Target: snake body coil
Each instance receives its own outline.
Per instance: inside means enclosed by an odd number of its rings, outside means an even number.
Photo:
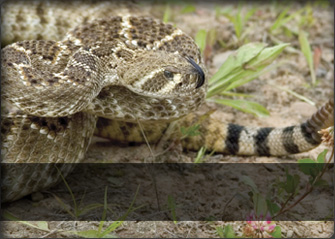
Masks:
[[[178,126],[190,126],[200,118],[194,113],[205,100],[207,85],[204,65],[198,48],[191,37],[173,26],[148,17],[139,17],[124,15],[87,21],[68,31],[63,39],[47,40],[26,40],[13,43],[2,49],[2,66],[1,97],[7,108],[3,113],[1,122],[2,162],[8,164],[4,169],[2,189],[2,201],[12,201],[32,192],[40,190],[55,184],[59,179],[54,168],[34,169],[29,167],[19,172],[14,167],[10,167],[10,163],[78,163],[82,161],[94,131],[96,135],[116,140],[131,142],[144,142],[144,137],[136,123],[141,122],[149,142],[156,142],[169,126],[169,122],[177,120]],[[317,131],[333,123],[333,101],[330,101],[304,124],[283,128],[255,128],[223,123],[210,118],[205,119],[200,126],[201,135],[184,138],[182,143],[185,148],[196,150],[204,146],[217,152],[244,155],[283,155],[297,153],[309,150],[320,144],[321,140]],[[64,175],[70,172],[71,168],[65,166],[62,170]]]

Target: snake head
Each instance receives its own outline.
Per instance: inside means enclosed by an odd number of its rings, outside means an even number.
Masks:
[[[128,65],[128,67],[121,80],[121,84],[135,93],[148,96],[162,98],[167,98],[186,95],[193,95],[200,91],[204,91],[207,84],[204,71],[201,66],[190,57],[184,57],[178,54],[165,52],[152,52],[148,54],[148,52],[143,56],[138,59],[138,61]]]
[[[198,109],[205,99],[207,88],[207,80],[201,63],[199,63],[201,57],[185,57],[185,55],[163,51],[144,51],[142,55],[140,54],[123,64],[118,63],[117,77],[112,78],[117,80],[104,87],[92,104],[95,106],[90,112],[102,117],[132,122],[143,121],[172,121]]]

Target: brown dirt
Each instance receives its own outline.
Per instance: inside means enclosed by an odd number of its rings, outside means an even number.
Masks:
[[[303,29],[309,33],[309,40],[313,49],[322,48],[321,60],[316,70],[319,83],[315,86],[307,87],[311,82],[308,65],[303,55],[300,51],[298,40],[296,36],[289,37],[282,33],[274,36],[282,41],[291,43],[296,52],[284,51],[275,62],[285,59],[286,64],[262,76],[250,83],[238,88],[238,92],[247,93],[254,96],[253,100],[263,105],[270,111],[271,115],[265,118],[259,118],[224,106],[214,106],[219,109],[214,113],[226,121],[244,125],[267,126],[285,126],[299,123],[306,119],[333,94],[334,34],[333,27],[334,23],[332,7],[323,7],[315,4],[312,8],[314,22]],[[216,29],[218,38],[227,44],[225,48],[215,44],[209,57],[208,65],[209,75],[214,73],[230,53],[246,42],[238,42],[231,22],[225,16],[215,17],[215,7],[219,6],[226,9],[231,7],[231,14],[235,14],[238,6],[231,4],[224,4],[217,2],[192,4],[196,7],[196,12],[184,14],[178,14],[184,6],[170,4],[172,12],[171,20],[177,26],[194,37],[198,29]],[[234,229],[240,236],[245,222],[180,222],[176,223],[155,221],[151,222],[126,222],[113,232],[116,237],[218,237],[215,228],[229,224],[233,225]],[[30,237],[59,237],[63,238],[72,237],[71,231],[81,231],[99,228],[99,222],[83,222],[67,221],[57,222],[49,221],[47,230],[41,230],[16,222],[4,222],[3,227],[5,237],[25,238]],[[147,162],[150,158],[150,151],[146,145],[120,147],[98,138],[94,138],[86,158],[87,162],[94,162],[98,160],[113,162]],[[255,4],[250,3],[242,5],[242,13],[254,6],[258,9],[246,24],[243,31],[246,35],[245,39],[249,42],[262,41],[275,46],[274,38],[266,31],[274,22],[279,13],[285,8],[279,4]],[[319,222],[288,222],[282,221],[277,223],[282,229],[283,237],[330,237],[334,232],[334,223],[329,221]],[[258,162],[274,163],[294,162],[298,159],[306,157],[315,158],[325,147],[321,146],[311,151],[298,155],[283,157],[249,157],[233,156],[217,154],[206,160],[210,162],[226,162],[235,163]],[[178,146],[169,151],[164,153],[159,159],[163,162],[193,162],[197,152],[182,152]],[[36,200],[33,204],[34,210],[38,210],[39,206],[44,205],[58,209],[66,216],[67,214],[50,194],[42,192],[42,194],[35,194]],[[166,5],[157,5],[151,6],[144,4],[139,6],[161,20]],[[275,87],[276,85],[285,87],[306,97],[315,102],[317,106],[312,106]],[[15,214],[28,205],[26,198],[10,204],[9,211]],[[294,12],[306,6],[306,4],[292,4],[289,12]],[[293,29],[298,29],[298,21],[291,21],[286,25]],[[304,202],[300,204],[313,208],[313,204],[318,202]],[[71,175],[67,179],[71,184]]]

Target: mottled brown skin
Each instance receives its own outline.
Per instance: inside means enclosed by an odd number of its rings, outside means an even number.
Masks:
[[[1,128],[2,150],[2,162],[11,163],[51,163],[78,163],[83,159],[94,130],[96,135],[122,142],[145,142],[143,134],[138,126],[139,121],[150,144],[155,143],[168,131],[170,140],[177,140],[181,138],[180,127],[188,127],[195,124],[200,124],[200,135],[191,137],[183,137],[182,144],[186,149],[197,150],[203,146],[217,152],[244,155],[285,155],[309,150],[321,143],[317,131],[333,121],[333,101],[329,102],[304,124],[280,129],[272,128],[253,128],[230,124],[225,124],[210,117],[199,116],[195,112],[204,101],[207,88],[206,72],[198,48],[191,37],[169,24],[165,24],[148,17],[121,16],[98,19],[91,18],[85,13],[76,13],[83,23],[74,24],[76,20],[64,20],[61,25],[57,24],[55,29],[41,32],[37,37],[33,29],[25,29],[17,30],[29,35],[24,39],[17,39],[19,35],[9,33],[15,26],[10,16],[4,17],[4,28],[9,37],[3,41],[21,40],[2,49],[2,72],[1,91],[2,101],[8,105],[7,111],[2,114]],[[2,201],[12,201],[32,192],[43,189],[56,183],[59,178],[55,177],[55,169],[51,168],[42,172],[33,172],[28,169],[23,172],[11,171],[9,167],[2,186]],[[42,26],[49,25],[64,9],[64,3],[45,5],[40,2],[35,2],[25,10],[19,11],[21,5],[12,8],[19,26],[26,26],[21,20],[24,11],[28,11],[33,19],[35,13]],[[51,9],[56,14],[50,18],[46,13]],[[70,24],[65,34],[66,22]],[[64,169],[64,175],[71,169]],[[48,38],[56,34],[55,39]],[[98,5],[100,10],[105,5]]]

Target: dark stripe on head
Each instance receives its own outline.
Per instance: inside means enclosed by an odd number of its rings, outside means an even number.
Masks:
[[[308,143],[313,145],[317,145],[321,143],[321,135],[314,131],[314,128],[310,126],[310,128],[308,123],[304,123],[299,127],[301,127],[301,131],[304,138]]]
[[[257,154],[263,156],[270,156],[270,149],[268,146],[268,136],[270,133],[274,128],[273,128],[265,127],[267,128],[262,128],[258,130],[256,135],[254,136],[255,142],[255,146]]]
[[[233,155],[235,155],[238,153],[239,149],[239,141],[240,135],[244,127],[239,125],[233,124],[228,124],[228,128],[227,137],[225,141],[226,148],[225,149],[227,152]]]
[[[295,126],[291,126],[283,129],[282,139],[283,145],[286,151],[291,154],[299,153],[300,152],[298,147],[294,142],[293,133]]]

